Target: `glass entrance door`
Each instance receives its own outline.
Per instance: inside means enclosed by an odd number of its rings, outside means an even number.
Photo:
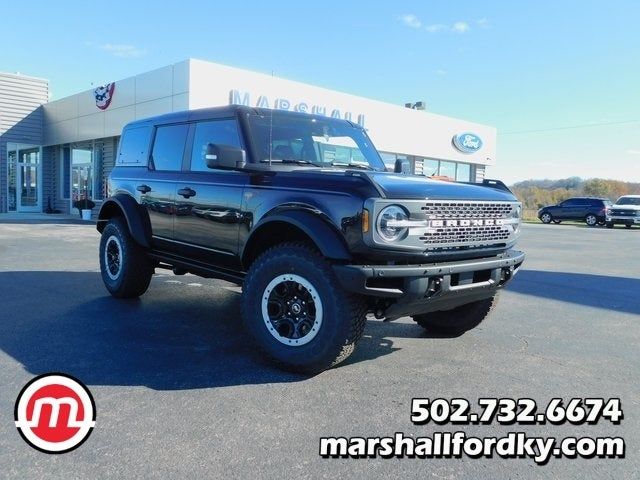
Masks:
[[[94,194],[93,153],[91,148],[80,148],[74,147],[71,151],[71,204],[73,210],[73,203],[79,200],[86,199],[94,199]]]
[[[41,176],[41,149],[39,146],[15,144],[8,144],[8,173],[9,211],[26,212],[40,212],[42,209]]]

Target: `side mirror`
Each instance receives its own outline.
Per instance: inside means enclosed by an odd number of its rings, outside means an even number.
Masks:
[[[228,145],[208,143],[206,149],[205,159],[207,167],[213,169],[243,169],[246,165],[246,152],[240,148]]]
[[[396,159],[394,168],[394,172],[396,173],[407,174],[411,174],[411,167],[410,163],[408,159]]]

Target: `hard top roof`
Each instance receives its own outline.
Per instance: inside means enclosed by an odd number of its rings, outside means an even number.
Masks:
[[[264,116],[272,114],[276,114],[280,116],[301,117],[320,117],[324,119],[347,122],[352,125],[358,128],[362,128],[361,126],[353,122],[347,120],[335,119],[318,114],[313,114],[301,112],[296,112],[285,110],[251,107],[240,105],[227,105],[229,106],[213,107],[169,113],[161,115],[133,121],[127,124],[127,127],[143,125],[156,125],[194,121],[211,119],[232,117],[243,113]]]

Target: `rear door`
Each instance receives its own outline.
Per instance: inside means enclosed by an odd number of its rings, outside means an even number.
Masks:
[[[554,217],[564,220],[571,220],[577,218],[577,214],[580,203],[580,199],[575,198],[566,200],[559,205],[559,213]]]
[[[587,198],[578,198],[572,212],[572,219],[579,220],[584,219],[587,214],[592,209],[591,204],[591,200]]]
[[[238,268],[240,264],[238,253],[238,244],[239,228],[246,218],[241,209],[244,188],[248,181],[248,174],[243,172],[208,168],[205,161],[206,147],[208,143],[228,145],[243,148],[236,117],[193,122],[191,136],[193,140],[188,158],[185,162],[185,169],[176,187],[176,211],[174,237],[181,245],[183,255],[219,267]]]
[[[153,246],[160,250],[174,252],[178,251],[178,247],[174,240],[174,232],[176,177],[180,175],[182,167],[189,125],[184,123],[182,124],[164,125],[156,127],[150,156],[147,177],[136,187],[141,193],[141,203],[147,210],[151,225]]]

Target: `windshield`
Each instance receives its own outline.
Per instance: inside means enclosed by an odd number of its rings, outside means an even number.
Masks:
[[[621,197],[616,201],[616,205],[636,205],[640,206],[640,197]]]
[[[319,116],[297,116],[276,112],[263,115],[249,115],[249,121],[258,157],[257,162],[292,163],[328,168],[357,168],[377,170],[385,170],[384,164],[364,131],[351,125],[347,122]]]

